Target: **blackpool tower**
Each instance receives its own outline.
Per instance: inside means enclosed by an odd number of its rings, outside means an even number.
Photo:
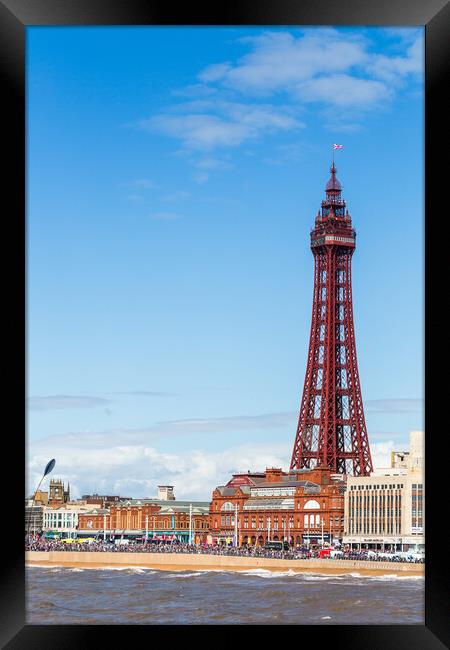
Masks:
[[[369,476],[373,469],[364,414],[358,371],[353,316],[351,270],[351,261],[355,246],[356,235],[345,202],[341,197],[342,186],[336,176],[336,168],[333,161],[330,178],[326,186],[326,198],[322,202],[311,235],[311,248],[314,258],[314,283],[312,317],[307,365],[298,423],[290,469],[313,468],[317,466],[326,466],[334,472],[359,476]]]

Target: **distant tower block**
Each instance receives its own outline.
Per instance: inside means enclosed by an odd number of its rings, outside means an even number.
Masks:
[[[164,485],[160,485],[162,486],[158,486],[158,497],[156,498],[163,500],[175,500],[175,497],[173,492],[174,486]]]
[[[306,373],[297,430],[291,462],[291,469],[313,468],[320,465],[329,467],[334,472],[367,477],[373,470],[364,414],[357,363],[353,316],[351,272],[351,260],[355,247],[356,236],[345,202],[341,197],[341,185],[336,176],[336,168],[333,161],[331,168],[331,177],[326,186],[326,197],[315,220],[315,226],[311,233],[311,248],[314,258],[314,284],[312,318]]]

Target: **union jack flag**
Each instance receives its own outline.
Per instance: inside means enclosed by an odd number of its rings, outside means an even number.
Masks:
[[[333,148],[334,150],[338,149],[342,149],[343,147],[343,145],[339,144],[333,144]]]

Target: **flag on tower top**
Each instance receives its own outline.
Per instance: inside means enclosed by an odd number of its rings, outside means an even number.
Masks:
[[[343,147],[343,145],[339,144],[333,144],[333,148],[334,150],[338,149],[342,149]]]

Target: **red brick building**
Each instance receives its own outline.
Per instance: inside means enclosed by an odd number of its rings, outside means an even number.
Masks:
[[[149,538],[168,539],[176,539],[187,542],[189,540],[190,518],[192,529],[192,543],[205,543],[209,525],[209,502],[168,501],[139,499],[130,499],[132,500],[111,505],[109,510],[98,510],[85,515],[80,515],[78,527],[80,533],[96,533],[106,528],[106,534],[118,536],[148,535]]]
[[[344,524],[343,518],[344,508],[345,476],[331,473],[329,469],[320,467],[311,470],[292,470],[286,473],[277,468],[269,468],[260,473],[234,474],[231,480],[224,486],[217,487],[213,492],[210,510],[210,536],[208,541],[223,543],[235,543],[236,532],[238,544],[253,544],[262,545],[268,541],[287,540],[294,545],[311,544],[338,540],[342,538]],[[237,514],[237,527],[235,518]]]

